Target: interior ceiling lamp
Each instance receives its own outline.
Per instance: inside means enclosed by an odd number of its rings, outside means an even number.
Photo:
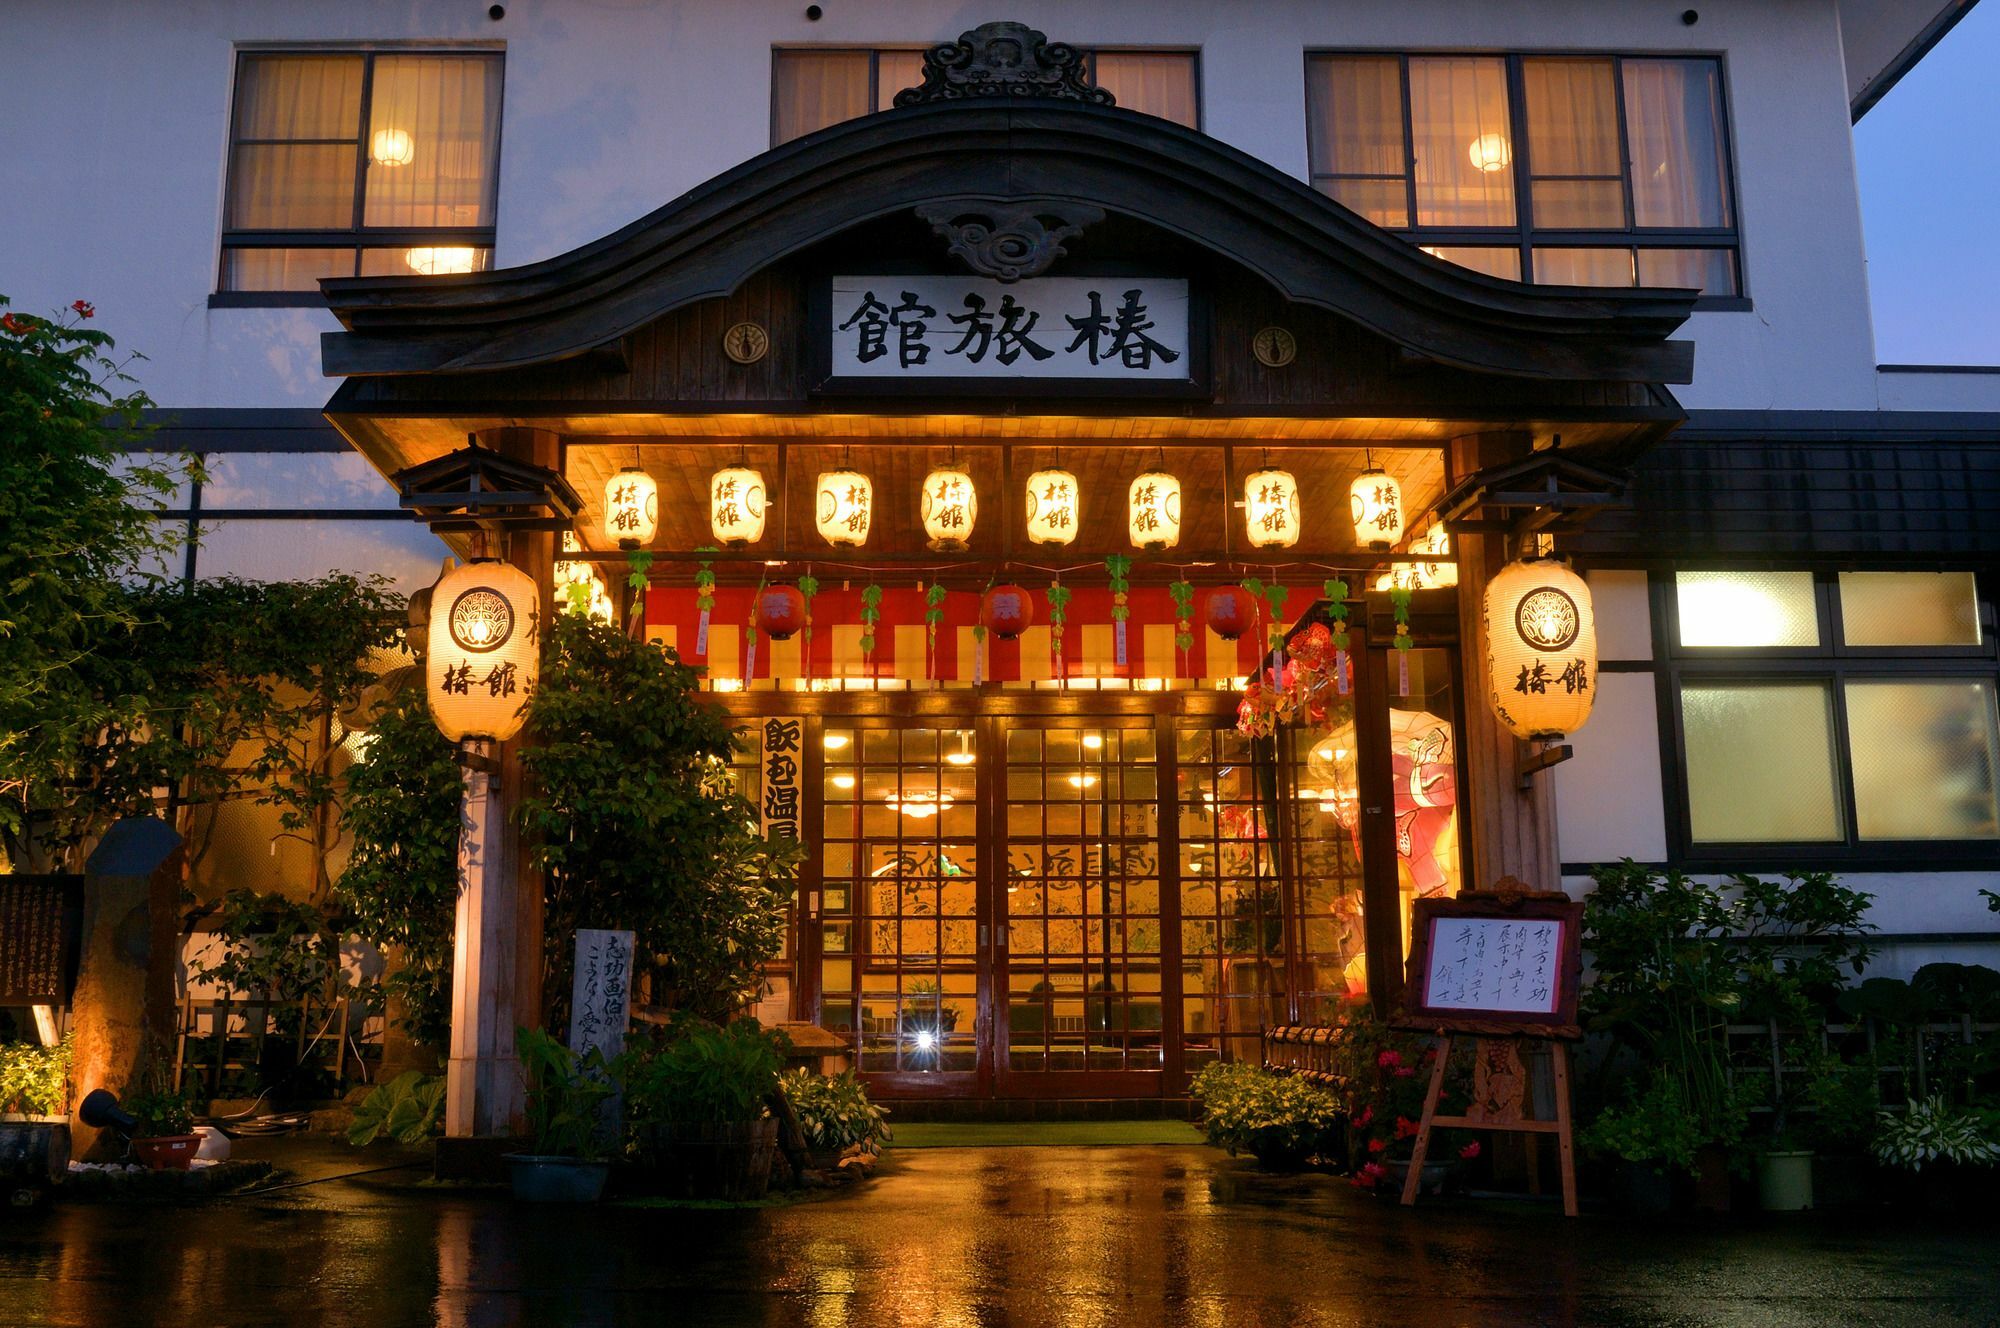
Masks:
[[[1289,471],[1267,468],[1253,472],[1245,479],[1243,492],[1248,541],[1254,547],[1291,547],[1297,543],[1299,536],[1299,495],[1297,482]]]
[[[1495,713],[1510,732],[1523,739],[1552,739],[1577,731],[1590,716],[1597,679],[1597,647],[1589,585],[1562,561],[1550,557],[1509,562],[1489,581],[1484,599],[1489,697]]]
[[[414,142],[410,132],[396,128],[386,128],[373,132],[370,142],[370,159],[373,164],[385,167],[398,167],[411,164],[414,157]]]
[[[760,541],[765,531],[767,506],[764,479],[759,471],[742,465],[718,470],[711,478],[711,530],[718,544],[726,548],[742,547]]]
[[[1072,542],[1077,534],[1080,510],[1080,492],[1075,475],[1063,469],[1048,469],[1035,472],[1027,480],[1025,509],[1028,535],[1031,541],[1038,544],[1066,545]]]
[[[651,476],[635,465],[623,469],[608,479],[605,484],[603,529],[605,538],[621,549],[630,551],[650,545],[658,527],[658,488]]]
[[[418,275],[431,276],[470,273],[475,269],[477,254],[473,248],[462,246],[445,246],[441,247],[421,246],[407,249],[404,254],[406,265]]]
[[[853,470],[839,469],[820,473],[817,480],[816,527],[821,536],[836,547],[860,547],[866,543],[872,516],[872,484],[867,476]]]
[[[1376,551],[1386,551],[1400,538],[1403,530],[1403,511],[1401,490],[1397,480],[1372,463],[1371,457],[1368,469],[1353,481],[1350,488],[1351,513],[1357,546]]]
[[[1505,136],[1495,131],[1477,136],[1470,145],[1468,155],[1472,164],[1482,172],[1491,173],[1506,169],[1511,163],[1511,149]]]
[[[526,718],[522,708],[538,677],[540,641],[538,595],[531,577],[508,563],[490,559],[470,562],[446,572],[432,589],[426,664],[426,690],[431,711],[442,733],[453,742],[474,738],[505,741],[519,732]]]
[[[930,549],[934,551],[962,551],[967,548],[977,515],[977,494],[971,476],[953,465],[932,470],[925,479],[921,503],[921,518]]]
[[[1160,469],[1140,474],[1131,483],[1128,493],[1128,531],[1131,544],[1141,550],[1162,550],[1176,548],[1181,528],[1181,485],[1176,477]]]

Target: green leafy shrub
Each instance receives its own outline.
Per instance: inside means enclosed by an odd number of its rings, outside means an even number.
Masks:
[[[69,1077],[73,1051],[72,1037],[66,1036],[51,1048],[16,1042],[0,1043],[0,1113],[19,1113],[31,1115],[55,1115],[64,1112],[68,1103]]]
[[[620,1058],[619,1073],[625,1084],[628,1116],[634,1125],[661,1124],[691,1126],[731,1125],[753,1122],[765,1116],[767,1098],[777,1090],[789,1039],[780,1031],[763,1029],[754,1018],[744,1017],[722,1027],[693,1019],[679,1020],[660,1041],[635,1048]]]
[[[892,1136],[885,1122],[886,1110],[870,1101],[862,1084],[851,1069],[834,1076],[823,1076],[802,1068],[783,1075],[780,1084],[810,1148],[816,1151],[844,1149],[858,1145],[873,1153]]]
[[[1693,1172],[1697,1153],[1705,1140],[1701,1122],[1683,1097],[1676,1077],[1663,1073],[1651,1074],[1642,1090],[1633,1091],[1630,1087],[1624,1100],[1603,1110],[1577,1136],[1577,1144],[1588,1153],[1651,1166],[1656,1170],[1676,1169]]]
[[[1874,1152],[1885,1165],[1918,1172],[1928,1163],[1942,1162],[1973,1166],[1990,1166],[2000,1163],[2000,1144],[1987,1134],[1985,1120],[1975,1111],[1952,1107],[1942,1096],[1935,1095],[1911,1104],[1904,1113],[1882,1112]]]
[[[1203,1107],[1203,1127],[1210,1142],[1233,1154],[1246,1150],[1263,1166],[1278,1170],[1296,1170],[1325,1148],[1343,1113],[1333,1094],[1296,1076],[1276,1074],[1246,1064],[1216,1062],[1205,1067],[1195,1076],[1190,1090]]]
[[[603,1105],[618,1089],[601,1050],[593,1048],[582,1057],[543,1030],[517,1029],[516,1045],[526,1079],[526,1104],[532,1151],[536,1155],[598,1160],[609,1150]]]
[[[417,1145],[441,1132],[446,1081],[442,1076],[427,1076],[418,1071],[408,1071],[376,1087],[356,1109],[354,1120],[347,1132],[347,1141],[356,1146],[364,1146],[385,1135],[403,1145]]]

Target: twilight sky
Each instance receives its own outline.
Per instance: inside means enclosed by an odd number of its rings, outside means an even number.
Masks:
[[[1879,363],[2000,364],[2000,130],[2000,0],[1984,0],[1854,128]]]

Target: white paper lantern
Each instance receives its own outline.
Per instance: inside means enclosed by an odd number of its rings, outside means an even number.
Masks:
[[[1251,473],[1244,482],[1244,503],[1248,541],[1254,547],[1289,547],[1297,543],[1300,531],[1298,485],[1293,475],[1285,470],[1265,469]]]
[[[1592,603],[1587,583],[1563,562],[1551,558],[1511,562],[1493,576],[1486,589],[1484,608],[1490,704],[1506,728],[1520,738],[1552,738],[1576,732],[1589,718],[1597,684],[1597,650]]]
[[[1034,472],[1027,481],[1025,510],[1028,538],[1036,544],[1068,545],[1076,538],[1080,514],[1080,490],[1075,475],[1065,470],[1051,469]]]
[[[831,544],[840,547],[860,547],[866,542],[872,517],[872,483],[866,475],[849,470],[821,472],[817,481],[816,526],[819,534]]]
[[[1433,520],[1425,535],[1412,545],[1413,551],[1428,555],[1432,558],[1449,558],[1453,552],[1451,538],[1442,521]],[[1417,563],[1422,588],[1448,588],[1458,585],[1458,570],[1455,562],[1425,561]]]
[[[733,467],[718,471],[711,477],[711,528],[716,541],[723,547],[738,547],[757,542],[764,535],[766,520],[766,492],[763,477],[759,471],[745,467]]]
[[[1379,551],[1389,549],[1403,534],[1403,507],[1399,482],[1383,471],[1371,468],[1351,483],[1351,513],[1357,546]]]
[[[921,517],[929,548],[935,551],[959,551],[967,548],[976,519],[978,497],[970,474],[954,468],[939,468],[931,471],[925,480],[921,503]]]
[[[569,585],[588,583],[595,575],[592,565],[579,557],[565,557],[554,564],[552,577],[555,590],[560,597]],[[566,555],[576,555],[582,552],[580,542],[573,530],[564,530],[562,534],[562,552]]]
[[[1145,550],[1162,550],[1176,547],[1181,530],[1181,484],[1175,476],[1159,471],[1143,473],[1132,481],[1128,493],[1128,534],[1133,547]]]
[[[455,742],[470,736],[504,741],[516,735],[526,720],[521,710],[538,676],[541,626],[538,592],[530,576],[507,563],[489,560],[469,563],[447,572],[433,587],[426,667],[427,694],[432,713],[443,735]]]
[[[650,546],[658,527],[658,492],[656,483],[648,473],[636,467],[627,467],[607,480],[604,492],[604,533],[606,540],[626,550]]]

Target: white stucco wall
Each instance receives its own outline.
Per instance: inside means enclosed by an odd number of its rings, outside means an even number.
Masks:
[[[316,310],[208,309],[216,267],[234,50],[238,44],[377,41],[502,42],[507,55],[497,251],[502,266],[540,259],[594,239],[768,147],[770,52],[774,43],[889,44],[944,38],[991,17],[1016,17],[1083,45],[1181,45],[1200,49],[1206,131],[1297,176],[1307,171],[1303,54],[1310,47],[1718,52],[1726,58],[1748,289],[1755,312],[1697,314],[1697,382],[1679,392],[1690,407],[1872,409],[1877,400],[1840,31],[1834,0],[1715,0],[1689,28],[1678,6],[1572,0],[1528,6],[1433,0],[1371,5],[1272,0],[1252,8],[1203,0],[1020,0],[1007,6],[847,0],[810,23],[801,4],[516,3],[499,23],[465,0],[325,3],[302,0],[239,0],[170,7],[130,1],[13,0],[0,8],[0,69],[9,91],[0,172],[10,223],[0,234],[0,288],[30,313],[92,298],[104,327],[149,358],[138,373],[158,402],[174,406],[319,406],[333,386],[319,375],[317,334],[333,323]]]

